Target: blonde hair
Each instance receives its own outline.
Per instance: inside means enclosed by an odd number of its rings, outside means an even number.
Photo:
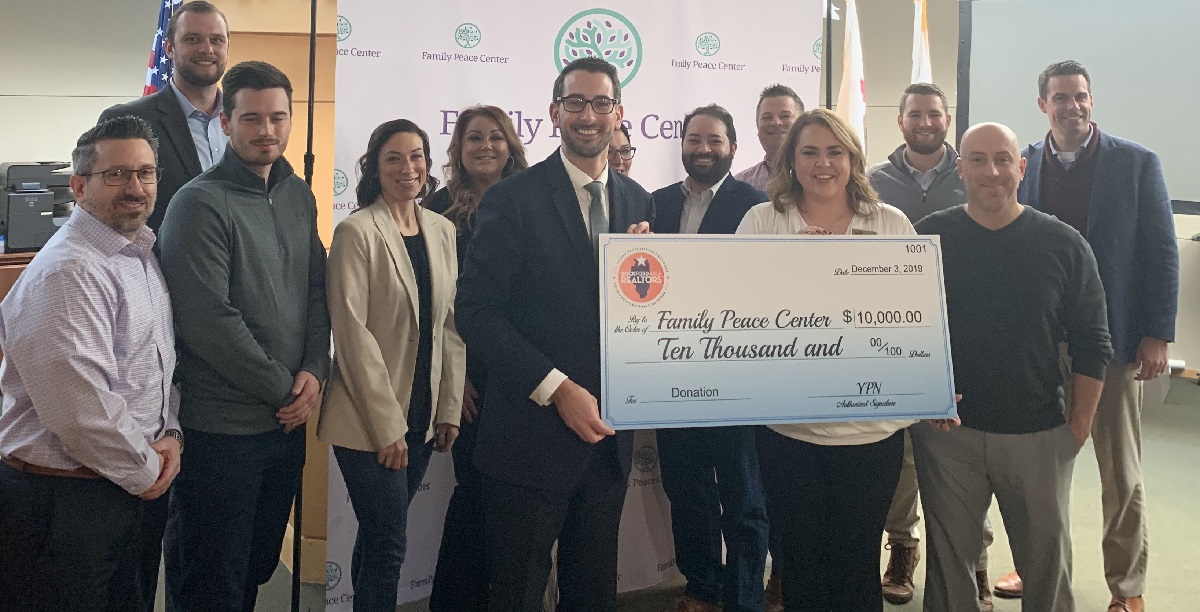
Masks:
[[[803,128],[813,125],[827,127],[849,154],[851,175],[846,188],[850,209],[856,216],[871,217],[879,208],[880,198],[871,186],[867,176],[866,162],[860,140],[844,119],[824,108],[817,108],[801,114],[791,127],[772,166],[772,174],[766,189],[775,210],[780,213],[785,213],[789,207],[799,207],[804,199],[803,189],[794,175],[796,148]]]

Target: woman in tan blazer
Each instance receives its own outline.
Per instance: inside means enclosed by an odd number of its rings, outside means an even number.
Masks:
[[[318,426],[318,438],[332,445],[359,524],[351,568],[356,610],[395,610],[398,581],[406,546],[407,508],[422,479],[432,450],[448,451],[458,435],[465,375],[465,346],[455,330],[453,312],[457,276],[456,233],[453,223],[416,203],[435,190],[437,181],[428,175],[430,145],[427,135],[409,120],[392,120],[380,125],[371,135],[367,151],[359,161],[358,209],[336,227],[328,262],[328,300],[335,352],[332,372]]]

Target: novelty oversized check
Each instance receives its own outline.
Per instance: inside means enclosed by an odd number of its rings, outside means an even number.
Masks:
[[[936,236],[762,236],[666,235],[638,236],[611,234],[600,239],[601,393],[602,418],[614,428],[621,429],[923,418],[953,418],[956,414],[939,241]]]

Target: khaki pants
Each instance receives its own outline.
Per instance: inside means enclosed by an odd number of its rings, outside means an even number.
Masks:
[[[918,546],[920,539],[917,527],[920,519],[918,512],[918,483],[913,454],[911,435],[906,430],[903,462],[898,485],[886,520],[885,529],[889,544],[910,547]],[[976,571],[986,571],[988,567],[988,547],[993,543],[994,535],[990,522],[985,516],[982,544]]]
[[[1144,486],[1141,459],[1142,382],[1134,379],[1135,373],[1127,364],[1112,363],[1106,369],[1103,389],[1091,431],[1101,481],[1103,524],[1102,547],[1106,582],[1113,596],[1134,597],[1144,594],[1148,559],[1148,542]],[[1065,374],[1070,372],[1070,358],[1063,350],[1062,366]],[[1067,406],[1071,400],[1071,388],[1065,386]]]

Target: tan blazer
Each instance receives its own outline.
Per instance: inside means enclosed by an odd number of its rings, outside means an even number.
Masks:
[[[323,442],[358,450],[378,451],[405,436],[419,335],[416,278],[402,236],[386,206],[381,200],[351,215],[336,226],[329,255],[327,296],[335,350],[332,369],[316,433]],[[435,424],[460,424],[465,372],[465,347],[454,326],[454,304],[458,274],[455,226],[439,214],[418,207],[418,217],[430,259],[433,336],[431,381],[414,381],[431,385],[432,419],[424,440],[432,438]]]

